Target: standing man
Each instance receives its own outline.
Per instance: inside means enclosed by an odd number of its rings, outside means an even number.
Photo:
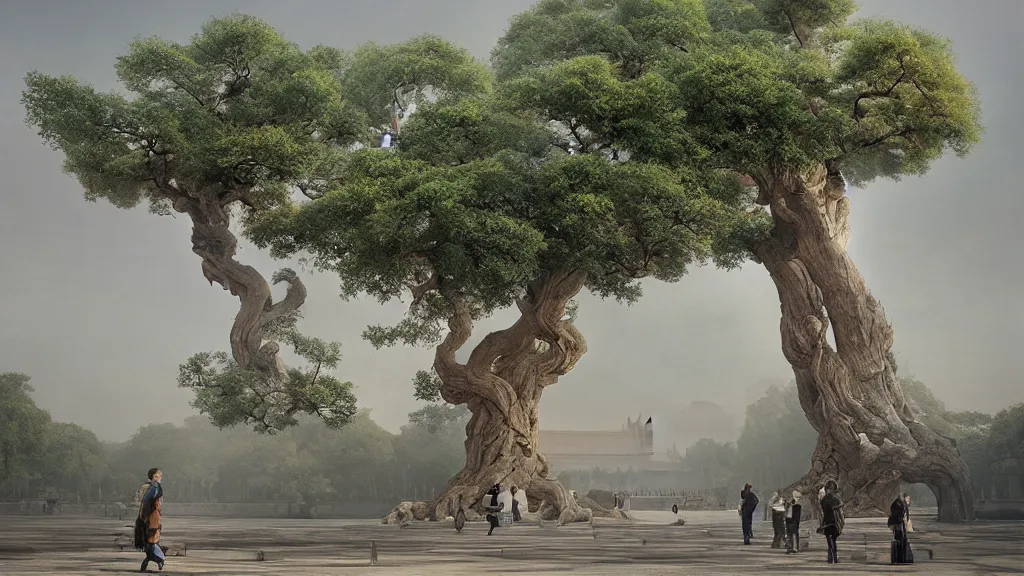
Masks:
[[[743,534],[744,545],[749,545],[752,534],[752,521],[755,510],[759,502],[758,498],[752,489],[752,484],[747,483],[741,493],[741,500],[740,511]]]
[[[780,491],[776,491],[775,499],[770,503],[773,532],[773,539],[770,547],[774,549],[782,547],[786,532],[785,518],[786,510],[786,500]]]
[[[800,502],[802,498],[802,494],[795,490],[792,494],[792,499],[786,509],[786,517],[785,521],[787,540],[787,554],[799,552],[800,548],[799,533],[802,510]]]

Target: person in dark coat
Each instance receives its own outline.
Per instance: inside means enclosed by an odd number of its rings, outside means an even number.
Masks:
[[[820,503],[822,514],[821,526],[818,531],[825,536],[828,550],[828,564],[838,563],[837,539],[841,536],[845,521],[842,508],[843,503],[839,495],[838,484],[833,480],[829,480],[825,486],[826,494]]]
[[[511,507],[512,505],[513,522],[521,522],[522,518],[521,513],[519,507],[519,500],[517,499],[518,489],[515,485],[511,487],[512,502]]]
[[[147,473],[147,479],[139,489],[139,507],[134,527],[134,547],[139,550],[146,549],[147,519],[151,513],[155,501],[163,496],[162,484],[162,471],[158,468],[151,468]]]
[[[498,514],[503,508],[503,503],[499,503],[498,496],[501,492],[500,485],[495,484],[487,493],[490,497],[489,504],[486,508],[486,518],[490,526],[487,536],[492,535],[494,529],[498,527],[499,523]]]
[[[891,564],[914,564],[912,549],[909,540],[907,523],[909,519],[909,495],[902,493],[891,505],[887,525],[893,533],[891,544]]]
[[[802,498],[802,494],[798,491],[792,492],[792,499],[788,503],[785,514],[785,524],[786,534],[787,554],[799,552],[800,548],[800,538],[799,533],[802,510],[800,502]]]
[[[741,493],[741,499],[740,512],[743,535],[744,545],[749,545],[752,537],[752,521],[755,510],[759,502],[758,498],[752,489],[752,484],[747,483]]]

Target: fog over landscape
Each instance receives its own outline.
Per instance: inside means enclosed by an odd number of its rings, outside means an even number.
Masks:
[[[512,15],[533,4],[530,0],[227,1],[142,3],[119,0],[5,2],[0,9],[0,172],[6,177],[0,207],[0,371],[30,374],[37,402],[57,420],[81,424],[105,440],[123,440],[154,417],[139,407],[159,405],[159,421],[180,423],[192,413],[189,391],[176,388],[178,365],[196,351],[224,349],[238,300],[203,280],[199,259],[190,251],[188,219],[150,216],[145,207],[123,212],[104,202],[86,203],[76,179],[61,172],[62,154],[49,150],[23,122],[24,110],[19,101],[25,73],[72,74],[103,89],[115,88],[113,62],[133,37],[155,35],[184,43],[207,19],[239,10],[261,18],[304,47],[322,43],[349,49],[367,41],[394,42],[433,32],[466,47],[483,60]],[[1024,124],[1015,103],[1021,92],[1021,3],[1016,0],[989,0],[979,5],[951,0],[861,0],[861,15],[891,17],[951,38],[965,75],[979,87],[987,133],[968,158],[943,157],[925,177],[878,181],[850,192],[852,204],[850,253],[893,324],[899,371],[924,381],[951,409],[995,412],[1024,398],[1018,355],[1024,336],[1024,303],[1019,296],[1024,274],[1020,221],[1024,208],[1018,173]],[[695,269],[677,285],[647,281],[644,298],[630,308],[584,295],[577,324],[590,345],[578,368],[544,393],[542,429],[616,428],[640,412],[670,426],[693,400],[723,405],[741,424],[743,412],[771,383],[784,384],[793,377],[779,344],[779,297],[763,267],[749,263],[740,270]],[[402,305],[340,299],[336,276],[299,269],[309,291],[302,328],[310,335],[343,342],[344,359],[335,375],[355,383],[358,401],[382,427],[396,432],[419,403],[412,396],[412,374],[431,365],[433,350],[402,347],[376,350],[359,335],[368,324],[396,322],[404,312]],[[281,266],[266,253],[244,244],[238,259],[268,275]],[[512,314],[499,314],[479,326],[476,336],[509,324]],[[656,433],[657,450],[667,448],[664,434]]]

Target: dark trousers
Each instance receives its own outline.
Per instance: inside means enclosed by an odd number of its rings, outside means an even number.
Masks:
[[[753,511],[749,512],[743,512],[741,515],[741,520],[743,535],[744,544],[749,544],[752,537],[752,523]]]
[[[165,556],[159,544],[160,543],[146,543],[144,548],[146,556],[141,565],[141,570],[145,571],[147,569],[149,562],[156,562],[162,571],[165,560]]]
[[[800,548],[799,522],[787,521],[786,526],[786,537],[787,551],[799,552]]]
[[[914,560],[911,546],[905,530],[905,524],[894,529],[893,539],[891,545],[891,564],[913,564]]]
[[[838,563],[838,556],[837,545],[838,531],[835,526],[826,526],[823,532],[826,539],[828,550],[828,563]]]
[[[783,540],[785,537],[785,511],[772,510],[773,538],[770,548],[781,548]]]

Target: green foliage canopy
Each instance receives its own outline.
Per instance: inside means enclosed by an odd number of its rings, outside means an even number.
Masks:
[[[147,199],[156,211],[165,212],[180,195],[195,198],[209,187],[220,187],[216,199],[225,204],[240,202],[250,208],[272,207],[288,200],[288,186],[331,179],[331,162],[324,161],[360,137],[366,124],[358,108],[345,101],[339,79],[345,60],[341,51],[320,45],[305,52],[285,40],[264,22],[249,16],[237,15],[209,21],[186,45],[155,38],[136,39],[115,66],[118,78],[130,94],[100,92],[72,77],[54,77],[35,72],[28,74],[23,99],[29,124],[36,127],[45,142],[65,153],[65,170],[79,178],[88,200],[104,199],[121,208],[130,208]]]
[[[178,385],[193,390],[194,396],[191,405],[210,418],[211,422],[222,428],[240,424],[251,425],[256,431],[272,433],[297,424],[299,414],[318,415],[328,426],[337,427],[347,424],[356,413],[356,400],[351,382],[342,381],[326,372],[339,366],[341,357],[340,344],[301,335],[293,326],[295,318],[289,318],[286,326],[276,325],[271,327],[272,337],[289,343],[298,355],[310,364],[306,369],[290,368],[284,380],[258,371],[241,369],[229,355],[223,352],[201,353],[191,356],[179,369]]]
[[[319,418],[297,415],[297,425],[272,435],[255,435],[241,427],[221,429],[205,417],[189,417],[183,426],[148,423],[123,443],[101,443],[92,432],[72,423],[52,422],[47,412],[35,405],[26,375],[11,373],[0,375],[0,447],[4,456],[0,477],[0,499],[30,499],[55,498],[65,503],[116,502],[131,503],[148,468],[156,466],[164,469],[166,495],[178,502],[233,502],[286,501],[312,505],[325,502],[374,502],[382,513],[397,501],[414,496],[428,498],[442,489],[450,476],[464,463],[463,429],[468,418],[465,408],[430,403],[409,415],[409,423],[396,435],[379,427],[365,410],[353,414],[347,427],[333,428]]]
[[[30,377],[17,373],[0,373],[0,479],[6,480],[23,467],[26,460],[39,453],[45,442],[47,429],[50,424],[50,414],[37,407],[31,397],[33,389],[29,384]]]
[[[764,226],[764,220],[743,210],[750,200],[732,179],[687,165],[690,143],[658,129],[680,119],[669,107],[676,89],[658,76],[641,71],[627,79],[599,57],[583,56],[577,61],[518,76],[496,65],[501,80],[481,91],[450,91],[423,102],[403,127],[397,151],[361,150],[348,155],[341,184],[313,201],[254,214],[246,223],[250,238],[280,258],[307,252],[317,267],[338,273],[345,297],[365,293],[385,302],[412,294],[411,313],[395,327],[371,327],[364,335],[376,345],[436,343],[457,302],[471,309],[476,318],[513,305],[532,281],[557,272],[582,272],[589,291],[629,302],[640,296],[640,278],[677,281],[690,266],[713,261],[722,266],[735,266],[747,256],[744,245],[735,238]],[[651,36],[681,34],[660,10],[642,17],[642,2],[627,11],[645,19]],[[472,77],[490,78],[482,70]]]
[[[580,68],[599,55],[623,78],[634,78],[637,70],[646,70],[674,88],[671,109],[678,111],[678,122],[660,125],[675,137],[693,143],[706,165],[754,175],[824,163],[837,167],[853,182],[921,173],[947,149],[964,155],[980,136],[980,105],[973,86],[957,70],[949,42],[928,32],[893,22],[872,20],[847,21],[857,5],[851,0],[687,0],[590,2],[586,0],[545,0],[516,18],[494,52],[498,77],[520,76],[530,71],[540,74],[554,66]],[[631,21],[633,15],[657,12],[658,26],[648,27],[650,15]],[[674,33],[637,34],[640,28]],[[629,52],[617,48],[623,41],[633,48]],[[606,30],[600,37],[585,31]]]
[[[355,146],[375,140],[375,130],[390,122],[388,106],[414,103],[427,94],[474,94],[486,90],[488,73],[474,64],[465,51],[432,37],[418,38],[399,47],[366,46],[350,55],[324,45],[302,50],[259,19],[238,14],[210,20],[188,43],[181,44],[154,37],[134,40],[116,65],[117,76],[126,91],[103,93],[72,77],[29,73],[23,98],[29,124],[37,128],[44,142],[65,154],[64,169],[78,178],[89,201],[103,199],[120,208],[131,208],[147,201],[153,213],[186,212],[200,225],[225,225],[235,210],[250,215],[288,205],[296,190],[314,198],[335,186],[347,153]],[[195,405],[221,427],[245,422],[264,432],[293,424],[298,413],[316,414],[332,425],[343,425],[355,412],[351,386],[321,372],[338,364],[337,345],[301,336],[294,329],[294,313],[265,329],[264,336],[284,340],[311,364],[309,369],[270,376],[238,366],[223,353],[203,353],[190,358],[182,367],[181,385],[195,390]],[[233,256],[233,242],[222,250]],[[284,270],[273,281],[286,280]]]

